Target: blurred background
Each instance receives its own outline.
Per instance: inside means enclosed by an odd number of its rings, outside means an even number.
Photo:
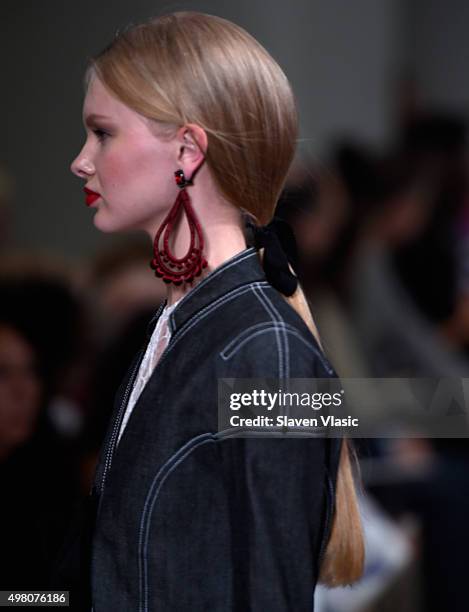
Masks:
[[[83,201],[82,184],[68,171],[85,138],[82,123],[83,75],[88,57],[99,51],[126,24],[169,11],[189,9],[213,13],[240,23],[262,42],[284,68],[297,96],[302,123],[298,154],[276,212],[295,230],[300,253],[299,272],[328,355],[342,377],[469,377],[469,217],[467,139],[469,108],[469,35],[469,4],[463,0],[358,0],[222,1],[160,2],[149,1],[79,2],[2,0],[0,11],[2,31],[0,61],[2,73],[0,164],[0,484],[3,492],[0,510],[0,588],[45,589],[66,533],[82,510],[117,385],[145,335],[147,323],[165,294],[148,265],[151,244],[140,235],[116,236],[99,234]],[[351,589],[317,589],[315,609],[321,612],[366,612],[398,609],[402,612],[469,611],[466,575],[469,564],[469,445],[466,439],[356,440],[356,448],[363,482],[362,511],[366,534],[367,561],[364,579]]]

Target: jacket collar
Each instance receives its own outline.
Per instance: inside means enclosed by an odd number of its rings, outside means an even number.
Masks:
[[[265,281],[265,275],[256,250],[253,246],[242,251],[226,261],[212,271],[182,298],[169,317],[169,325],[173,333],[183,325],[198,312],[208,305],[237,287],[258,281]],[[157,314],[161,313],[162,307]]]

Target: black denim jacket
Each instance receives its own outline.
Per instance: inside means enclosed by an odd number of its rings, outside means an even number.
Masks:
[[[329,536],[340,440],[316,438],[224,438],[217,434],[217,379],[222,378],[292,378],[327,377],[335,375],[304,322],[277,291],[267,283],[255,248],[248,248],[220,266],[183,298],[170,316],[172,338],[134,408],[118,446],[115,441],[145,346],[136,358],[117,395],[115,409],[100,456],[93,489],[98,508],[94,532],[92,558],[92,595],[94,612],[311,612],[320,557]],[[163,307],[161,307],[149,326],[149,338]]]

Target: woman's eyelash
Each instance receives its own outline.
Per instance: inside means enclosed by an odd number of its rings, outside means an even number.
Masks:
[[[98,128],[94,128],[96,129],[93,129],[93,132],[99,140],[104,140],[109,134],[103,130]]]

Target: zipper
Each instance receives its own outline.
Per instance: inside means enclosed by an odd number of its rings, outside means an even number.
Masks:
[[[134,381],[149,342],[149,339],[144,350],[142,347],[137,363],[133,370],[125,392],[107,450],[105,464],[102,477],[100,490],[102,495],[104,489],[105,481],[110,468],[115,450],[118,433],[129,394],[132,390]],[[152,377],[161,366],[176,341],[185,331],[186,327],[190,324],[190,319],[182,328],[172,333],[167,346],[162,353],[153,371]],[[233,293],[248,287],[253,283],[247,283],[237,287],[220,298],[220,300],[225,299]],[[155,325],[166,303],[164,302],[159,309],[149,325],[155,320]],[[168,320],[173,331],[172,312]],[[268,283],[261,282],[262,285],[268,285]],[[198,314],[200,315],[204,310],[203,308]],[[209,304],[210,307],[214,304]]]
[[[119,431],[123,416],[130,392],[133,387],[137,373],[144,355],[144,350],[140,348],[140,351],[137,355],[137,359],[128,382],[120,407],[120,409],[116,419],[107,450],[105,462],[100,488],[101,494],[103,491],[107,474],[111,466]]]
[[[134,382],[150,340],[147,332],[146,341],[144,345],[137,354],[136,361],[127,385],[113,429],[106,453],[105,463],[101,480],[100,492],[103,493],[107,475],[111,466],[116,446],[116,444],[123,417],[130,393],[133,388]],[[158,308],[156,313],[149,322],[147,329],[157,323],[158,320],[166,304],[166,299]]]

